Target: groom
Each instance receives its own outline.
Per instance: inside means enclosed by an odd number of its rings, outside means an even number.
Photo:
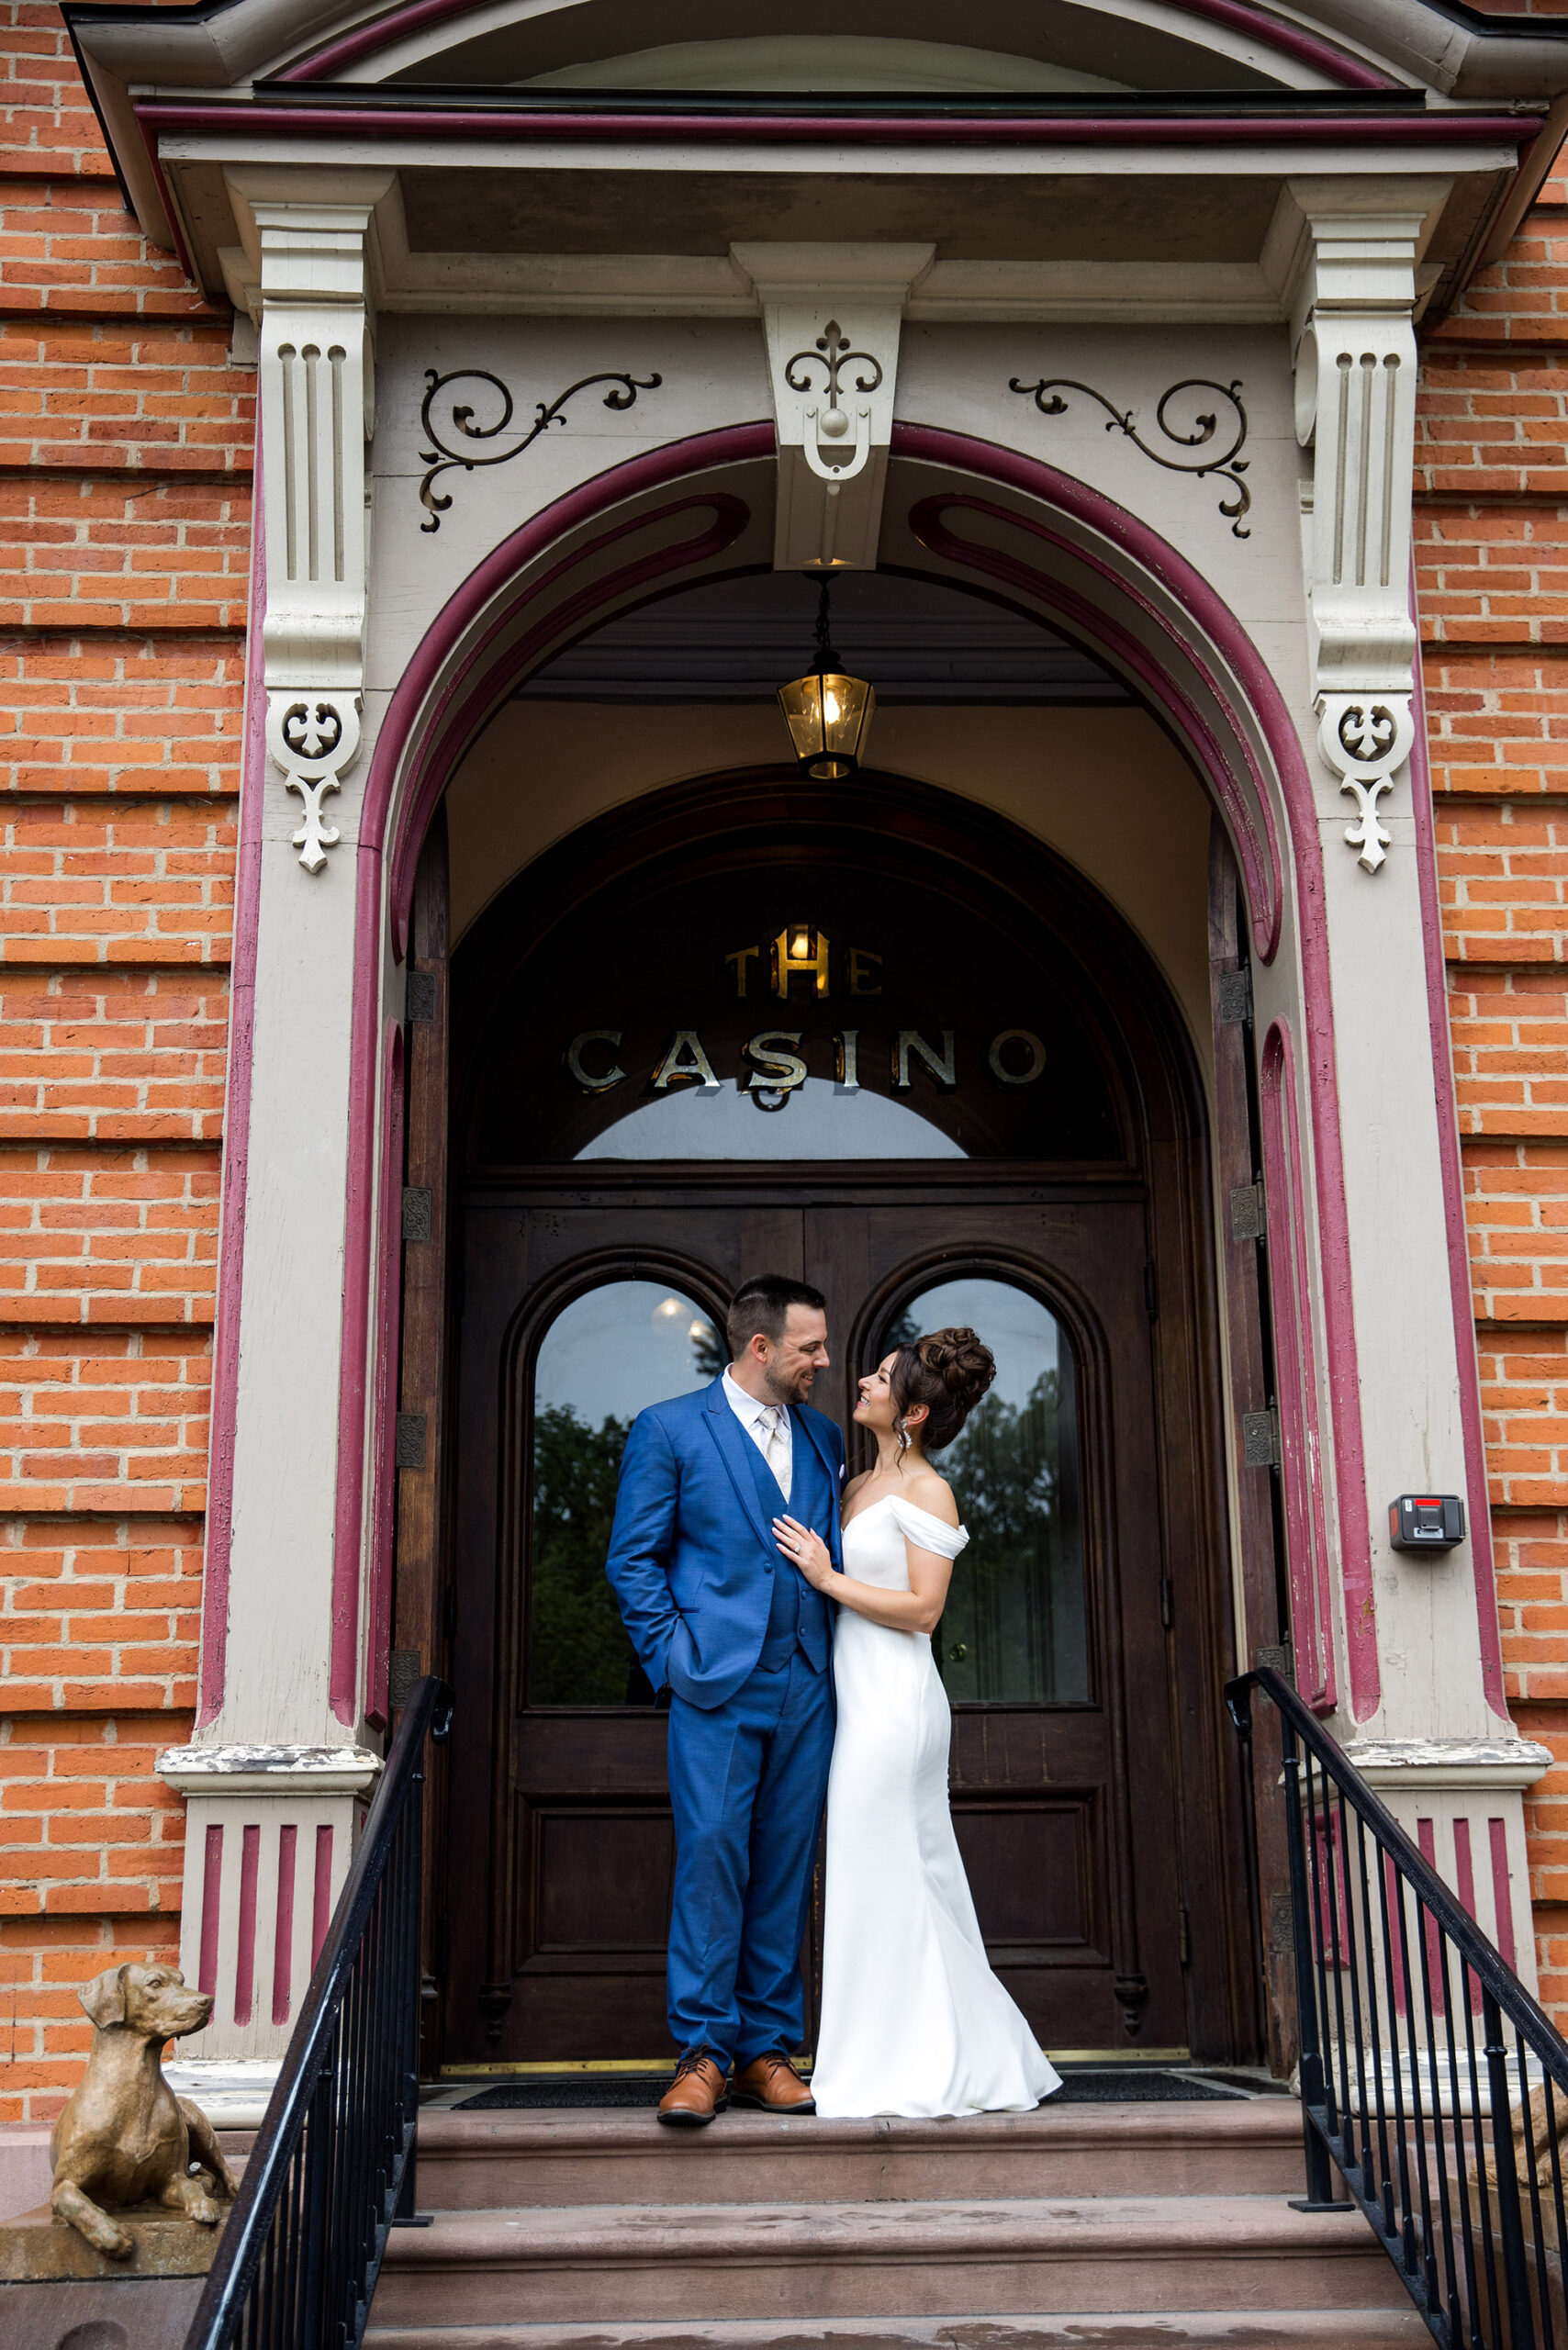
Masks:
[[[670,2030],[683,2053],[658,2115],[665,2125],[700,2127],[726,2107],[729,2066],[736,2100],[777,2112],[812,2113],[815,2104],[788,2058],[803,2035],[803,2002],[799,1957],[834,1737],[830,1607],[778,1550],[770,1527],[781,1505],[822,1536],[839,1567],[839,1500],[845,1449],[838,1427],[806,1404],[816,1374],[828,1367],[824,1300],[817,1290],[774,1275],[745,1281],[726,1317],[731,1366],[706,1389],[645,1409],[634,1421],[625,1449],[607,1572],[637,1655],[655,1691],[669,1686],[668,1779],[678,1846],[666,1977]]]

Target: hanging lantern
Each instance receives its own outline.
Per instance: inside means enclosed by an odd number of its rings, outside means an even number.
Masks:
[[[857,770],[875,707],[875,688],[868,682],[846,674],[831,643],[829,632],[829,588],[825,576],[822,586],[816,626],[816,661],[814,670],[778,689],[778,697],[802,773],[814,779],[838,781],[851,778]]]

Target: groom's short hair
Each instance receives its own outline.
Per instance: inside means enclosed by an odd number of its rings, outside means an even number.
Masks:
[[[739,1361],[754,1336],[761,1334],[775,1345],[783,1337],[789,1309],[795,1304],[815,1311],[826,1311],[824,1294],[807,1283],[775,1275],[765,1275],[745,1281],[736,1293],[726,1316],[726,1333],[732,1360]]]

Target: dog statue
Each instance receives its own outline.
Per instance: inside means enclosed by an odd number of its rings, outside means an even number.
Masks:
[[[192,2175],[193,2152],[218,2195],[231,2201],[237,2189],[209,2121],[194,2104],[176,2097],[161,2073],[162,2050],[169,2040],[202,2030],[213,2008],[212,1995],[186,1987],[180,1971],[169,1965],[128,1963],[101,1973],[77,1994],[95,2030],[85,2070],[51,2133],[52,2210],[102,2254],[116,2261],[129,2259],[136,2247],[131,2232],[110,2216],[110,2209],[151,2201],[206,2226],[217,2226],[222,2212],[200,2177]]]

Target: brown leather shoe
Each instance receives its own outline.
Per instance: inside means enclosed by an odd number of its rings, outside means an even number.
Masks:
[[[726,2076],[717,2062],[706,2052],[697,2051],[680,2059],[671,2087],[660,2101],[657,2110],[658,2122],[667,2126],[695,2128],[704,2126],[727,2109]]]
[[[808,2086],[802,2081],[787,2057],[777,2050],[760,2055],[734,2074],[731,2090],[735,2102],[771,2112],[811,2115],[815,2113],[815,2101]]]

